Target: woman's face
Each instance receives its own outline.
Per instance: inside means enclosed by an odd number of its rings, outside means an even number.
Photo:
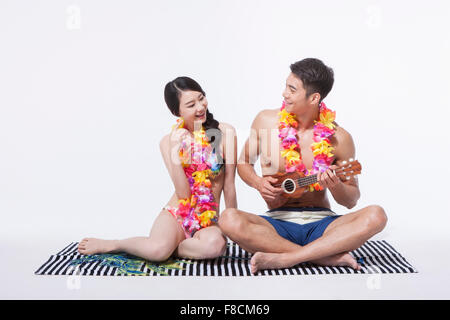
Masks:
[[[192,131],[194,128],[194,122],[204,123],[206,120],[206,112],[208,103],[206,98],[201,92],[195,91],[181,91],[179,112],[180,116],[184,118],[185,124],[187,128]]]

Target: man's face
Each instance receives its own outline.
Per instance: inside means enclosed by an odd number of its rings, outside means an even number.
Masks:
[[[303,82],[296,76],[291,72],[286,81],[286,86],[283,92],[283,94],[285,105],[286,112],[290,112],[300,114],[309,107],[310,102],[306,95],[306,90],[304,89]]]

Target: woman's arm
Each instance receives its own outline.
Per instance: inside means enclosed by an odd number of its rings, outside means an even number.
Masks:
[[[225,164],[225,171],[224,186],[223,188],[225,204],[226,208],[237,208],[237,201],[235,184],[235,180],[237,160],[237,138],[235,129],[231,125],[221,123],[222,128],[221,129],[223,137],[224,158]]]
[[[180,148],[181,142],[186,133],[182,131],[183,129],[178,129],[178,134],[164,136],[160,142],[160,150],[165,164],[174,185],[176,194],[179,199],[190,198],[191,196],[190,187],[179,157],[178,153]]]

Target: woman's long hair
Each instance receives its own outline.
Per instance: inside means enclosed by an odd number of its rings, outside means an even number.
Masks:
[[[177,77],[177,78],[167,83],[164,90],[164,98],[167,105],[172,114],[179,117],[180,98],[182,91],[194,91],[201,92],[205,97],[206,94],[198,83],[194,80],[188,77]],[[219,123],[214,117],[212,113],[207,108],[206,113],[206,121],[203,123],[203,127],[209,140],[209,142],[214,144],[214,146],[218,147],[222,138],[222,134],[219,128]],[[211,140],[212,136],[215,139]],[[209,130],[214,129],[216,130]]]

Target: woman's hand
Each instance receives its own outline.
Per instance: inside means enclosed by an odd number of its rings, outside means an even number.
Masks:
[[[184,128],[177,128],[172,131],[170,137],[170,141],[172,146],[175,147],[175,146],[180,147],[182,143],[184,140],[188,140],[190,138],[190,134],[188,130]]]

